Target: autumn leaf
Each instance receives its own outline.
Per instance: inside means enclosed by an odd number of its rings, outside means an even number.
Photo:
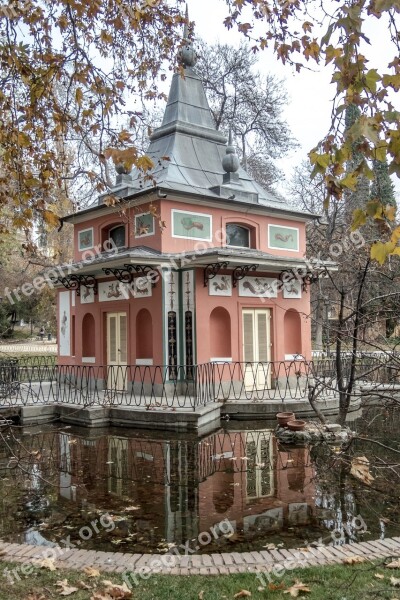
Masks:
[[[381,580],[385,578],[383,574],[377,573],[376,574],[375,572],[374,577]]]
[[[38,563],[38,566],[42,569],[47,569],[51,571],[53,571],[57,570],[57,568],[54,563],[54,558],[46,558],[42,560],[41,559]]]
[[[234,595],[234,598],[250,597],[252,595],[250,591],[243,589]]]
[[[387,568],[394,569],[400,569],[400,558],[395,560],[390,562],[391,563],[385,564],[386,569]]]
[[[301,594],[306,593],[311,593],[311,592],[310,588],[298,580],[295,580],[295,584],[287,589],[287,590],[283,591],[284,594],[289,594],[293,597],[297,597]]]
[[[365,211],[359,208],[354,210],[353,215],[353,220],[351,226],[351,230],[354,231],[358,229],[366,223],[366,215]]]
[[[396,243],[391,241],[386,243],[382,242],[375,242],[372,244],[370,253],[371,259],[375,260],[381,265],[383,265],[390,254],[398,254],[398,248],[396,248]]]
[[[100,571],[90,566],[86,566],[85,568],[84,566],[83,572],[90,578],[92,578],[100,576]]]
[[[371,474],[369,470],[369,460],[364,456],[359,456],[361,457],[356,457],[352,459],[350,473],[356,478],[369,486],[374,480],[374,478]],[[347,564],[353,564],[352,562]]]
[[[198,600],[204,600],[204,591],[200,591],[198,595]]]
[[[345,564],[352,565],[356,564],[360,564],[366,562],[367,559],[366,558],[361,556],[356,555],[354,556],[350,556],[346,558],[342,561],[344,565]]]
[[[396,578],[392,576],[391,578],[390,576],[390,582],[392,586],[396,587],[400,587],[400,578]]]
[[[105,587],[104,592],[105,596],[97,595],[92,596],[93,600],[109,600],[109,598],[114,599],[123,600],[132,598],[132,592],[126,584],[125,582],[121,585],[116,584],[108,580],[103,580],[102,583]]]
[[[74,587],[69,585],[67,579],[63,579],[65,580],[61,580],[57,581],[55,585],[61,588],[62,589],[57,592],[62,596],[68,596],[80,590],[78,589],[80,588]]]
[[[286,586],[285,585],[282,581],[280,584],[276,584],[272,582],[271,581],[268,585],[268,589],[269,591],[273,591],[284,590]]]

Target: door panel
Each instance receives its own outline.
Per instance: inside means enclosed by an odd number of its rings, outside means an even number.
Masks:
[[[124,391],[127,387],[127,318],[126,313],[107,313],[107,360],[108,370],[107,385],[108,389]]]
[[[246,390],[261,390],[270,387],[271,381],[271,369],[270,365],[271,355],[270,320],[270,309],[243,309],[243,362],[252,364],[245,364],[245,369],[244,378]]]

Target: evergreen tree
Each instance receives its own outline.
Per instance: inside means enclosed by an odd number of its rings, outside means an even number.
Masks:
[[[357,183],[354,191],[349,191],[346,198],[347,203],[346,218],[352,220],[353,211],[358,208],[364,208],[370,197],[370,184],[368,178],[362,174],[357,177]],[[365,160],[363,155],[360,150],[360,142],[355,140],[352,145],[352,157],[347,163],[347,171],[350,173],[354,172],[361,164]],[[346,132],[356,123],[362,113],[357,105],[351,104],[346,108],[345,119],[345,124]]]
[[[387,161],[381,161],[375,160],[373,163],[373,169],[375,177],[371,186],[371,199],[379,199],[384,206],[389,205],[397,207],[394,191],[394,186],[389,174]]]

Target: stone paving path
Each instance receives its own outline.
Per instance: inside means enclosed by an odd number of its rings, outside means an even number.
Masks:
[[[393,557],[400,557],[400,536],[389,539],[363,542],[334,547],[330,546],[309,547],[305,549],[294,550],[276,549],[268,551],[234,552],[217,554],[187,555],[174,555],[130,554],[60,548],[49,548],[24,544],[14,544],[0,543],[0,560],[26,564],[37,562],[51,555],[52,549],[56,554],[55,565],[61,569],[80,570],[87,566],[92,566],[103,572],[137,574],[140,580],[140,574],[145,574],[146,578],[151,574],[192,575],[212,575],[266,572],[284,568],[288,570],[313,566],[341,563],[350,557],[362,557],[367,560],[377,560]]]

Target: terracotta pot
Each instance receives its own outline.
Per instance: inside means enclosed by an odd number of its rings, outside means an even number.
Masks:
[[[306,423],[306,421],[293,419],[288,421],[287,426],[289,429],[290,430],[295,431],[299,431],[304,430]]]
[[[276,418],[277,416],[278,424],[281,426],[286,427],[288,422],[295,419],[295,414],[292,412],[280,412],[282,413],[277,413]]]

